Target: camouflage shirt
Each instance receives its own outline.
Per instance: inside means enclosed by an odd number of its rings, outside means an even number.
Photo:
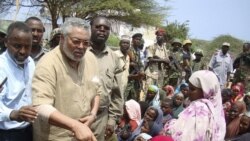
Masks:
[[[234,63],[238,63],[239,65],[239,69],[238,67],[234,76],[234,80],[235,84],[237,82],[244,82],[245,86],[246,92],[250,92],[250,53],[246,54],[243,54],[237,58],[235,59]]]

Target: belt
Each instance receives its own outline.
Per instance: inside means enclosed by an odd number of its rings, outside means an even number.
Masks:
[[[8,133],[6,132],[11,133],[9,132],[16,133],[27,132],[28,130],[32,130],[32,126],[30,125],[26,127],[21,129],[11,129],[3,130],[5,129],[0,129],[0,133]]]

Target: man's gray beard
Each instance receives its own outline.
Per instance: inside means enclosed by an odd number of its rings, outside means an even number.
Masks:
[[[64,41],[63,45],[63,49],[62,47],[63,51],[68,58],[74,61],[79,62],[83,59],[82,58],[76,59],[73,54],[72,54],[68,48],[66,41]]]

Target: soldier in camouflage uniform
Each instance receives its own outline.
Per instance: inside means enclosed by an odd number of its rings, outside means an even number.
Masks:
[[[192,55],[192,51],[191,48],[192,44],[191,40],[188,39],[183,41],[182,54],[183,64],[182,66],[184,70],[185,75],[184,78],[185,76],[185,81],[188,82],[188,80],[192,73],[192,67],[191,69],[192,64],[192,60],[195,58],[193,54]]]
[[[155,32],[157,42],[147,48],[148,56],[148,63],[145,70],[146,76],[146,86],[145,90],[147,90],[147,86],[152,85],[156,85],[161,88],[163,85],[164,87],[164,77],[166,73],[166,69],[165,68],[166,66],[169,62],[169,51],[166,46],[166,34],[165,30],[161,29],[160,29]]]
[[[55,47],[59,45],[60,40],[61,32],[60,28],[56,28],[52,30],[54,31],[51,32],[49,43],[49,49],[51,50],[55,48]]]
[[[180,81],[181,73],[182,69],[180,63],[181,65],[182,59],[182,54],[180,50],[180,49],[182,45],[181,41],[178,39],[174,39],[171,45],[172,45],[171,50],[170,48],[169,59],[170,59],[169,68],[166,74],[166,75],[165,79],[164,84],[167,84],[172,86],[175,87],[179,84],[181,80]]]
[[[192,62],[192,72],[199,71],[197,70],[202,70],[206,69],[206,64],[202,58],[203,56],[203,51],[201,49],[197,49],[194,54],[195,56],[195,58]]]
[[[131,99],[135,99],[133,100],[139,101],[140,97],[140,93],[143,88],[142,79],[144,79],[145,76],[144,71],[144,66],[142,63],[141,57],[140,57],[142,52],[141,52],[139,48],[141,45],[142,35],[141,33],[137,33],[132,36],[132,45],[129,51],[128,52],[129,58],[130,56],[130,61],[129,72],[127,88],[125,90],[124,95],[125,101]]]
[[[237,70],[236,68],[236,72],[234,76],[234,83],[241,82],[243,82],[245,86],[245,91],[247,92],[245,93],[250,92],[250,52],[248,49],[248,51],[241,53],[240,56],[237,57],[234,62],[234,65],[238,66]],[[242,46],[248,46],[249,49],[250,47],[250,43],[246,43]]]

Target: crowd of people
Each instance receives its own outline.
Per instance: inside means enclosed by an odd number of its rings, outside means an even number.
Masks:
[[[242,52],[234,60],[228,52],[231,45],[226,41],[221,44],[221,49],[215,51],[209,63],[203,60],[204,52],[200,49],[192,50],[192,41],[186,38],[183,42],[179,39],[168,39],[167,31],[159,29],[155,32],[156,42],[149,46],[144,46],[143,34],[137,33],[131,36],[122,34],[118,48],[114,51],[106,45],[111,29],[111,24],[108,19],[102,16],[96,16],[89,22],[82,19],[73,17],[69,18],[58,28],[54,29],[46,47],[42,45],[42,39],[45,29],[41,20],[36,17],[30,17],[23,22],[12,22],[6,31],[0,30],[0,45],[1,49],[0,64],[0,141],[70,141],[74,140],[85,141],[209,141],[247,141],[250,135],[250,43],[244,43]]]

